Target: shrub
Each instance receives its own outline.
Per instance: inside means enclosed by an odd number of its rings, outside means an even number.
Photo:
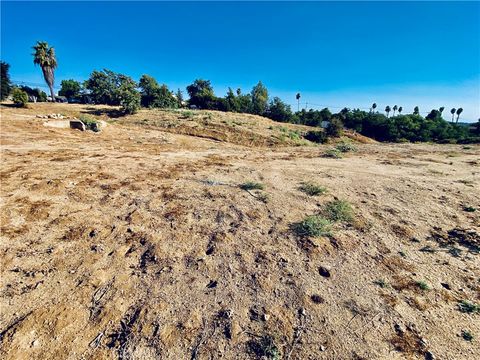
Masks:
[[[339,150],[335,149],[327,149],[322,156],[326,158],[330,158],[339,159],[343,157],[341,152]]]
[[[480,312],[480,305],[464,300],[462,300],[458,305],[460,311],[464,313],[472,313],[472,314]]]
[[[255,182],[247,182],[240,185],[238,186],[243,190],[264,190],[265,188],[265,186],[263,184]]]
[[[430,288],[426,282],[422,281],[418,281],[417,283],[416,281],[416,284],[420,289],[425,291],[430,289]]]
[[[125,81],[120,87],[117,94],[122,111],[126,114],[134,114],[139,110],[141,97],[139,93],[135,88],[136,84],[132,81]]]
[[[292,228],[297,235],[303,237],[312,237],[327,236],[331,234],[330,232],[332,223],[329,220],[317,215],[307,216],[303,221],[293,224]]]
[[[342,153],[353,152],[357,151],[357,149],[355,145],[349,142],[343,142],[338,144],[337,143],[336,149]]]
[[[327,135],[333,137],[338,137],[342,135],[343,131],[343,124],[341,120],[336,118],[332,118],[326,130]]]
[[[354,218],[353,210],[351,206],[347,201],[341,200],[334,200],[327,203],[324,208],[323,213],[328,220],[336,222],[337,221],[352,222]]]
[[[471,342],[474,338],[473,334],[470,331],[466,330],[462,330],[462,333],[461,334],[463,339],[467,341],[470,341]]]
[[[327,141],[327,137],[325,132],[323,131],[314,130],[312,131],[308,131],[304,136],[305,139],[316,143],[324,143]]]
[[[99,132],[100,131],[100,127],[98,121],[86,115],[80,115],[80,117],[79,119],[84,123],[87,130],[91,130],[95,132]]]
[[[300,185],[299,190],[305,193],[310,196],[315,196],[319,195],[324,194],[328,191],[327,190],[326,188],[311,182],[305,182]]]
[[[28,94],[24,91],[17,88],[14,88],[12,92],[12,95],[13,101],[17,107],[26,107],[28,102]]]

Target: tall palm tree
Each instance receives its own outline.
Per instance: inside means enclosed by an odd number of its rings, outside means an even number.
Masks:
[[[458,123],[459,117],[462,112],[463,112],[463,108],[458,108],[456,112],[457,116],[457,117],[456,123]]]
[[[442,116],[443,110],[444,112],[445,107],[441,107],[440,106],[439,111]]]
[[[53,87],[54,85],[54,71],[57,67],[57,61],[54,48],[49,46],[47,42],[38,41],[35,46],[33,46],[34,53],[32,54],[34,58],[34,64],[40,66],[42,70],[44,78],[50,90],[52,101],[55,101],[55,96]]]
[[[395,113],[398,108],[398,106],[396,105],[394,105],[393,110],[393,116],[395,116]]]
[[[452,124],[454,120],[454,117],[456,110],[455,108],[452,108],[450,112],[451,112],[452,116]]]
[[[300,97],[301,97],[300,93],[298,93],[296,94],[297,106],[297,113],[299,110],[299,105]]]
[[[371,112],[373,113],[377,107],[377,104],[375,103],[373,103],[371,107]]]
[[[398,110],[399,116],[403,110],[403,108],[401,105],[398,109]]]
[[[420,107],[416,106],[415,105],[413,114],[415,115],[419,115],[419,108]]]
[[[389,114],[391,110],[390,106],[386,106],[385,111],[387,114],[387,119],[389,116]]]

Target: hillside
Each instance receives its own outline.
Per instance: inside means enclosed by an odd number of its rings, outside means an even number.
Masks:
[[[347,132],[346,137],[357,137],[356,150],[337,159],[321,156],[336,144],[317,145],[300,138],[309,127],[278,123],[256,116],[205,111],[175,111],[143,110],[132,116],[118,118],[116,108],[62,104],[33,104],[28,110],[1,106],[1,192],[0,355],[7,359],[399,359],[480,359],[479,341],[480,263],[480,202],[478,197],[480,145],[380,144]],[[110,124],[100,133],[46,127],[38,116],[56,112],[77,117],[84,113]],[[312,214],[331,219],[338,215],[328,234],[316,237],[305,234],[314,224],[297,225]],[[315,184],[327,191],[314,197],[305,193]],[[336,204],[351,204],[340,209],[331,207]],[[474,335],[472,341],[466,340],[466,333]]]

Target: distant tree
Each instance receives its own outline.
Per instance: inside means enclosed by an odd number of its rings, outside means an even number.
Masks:
[[[375,112],[376,107],[377,109],[377,104],[375,103],[373,103],[371,107],[370,112],[373,112],[371,113]]]
[[[102,71],[93,71],[90,76],[89,79],[85,81],[84,86],[86,89],[90,90],[90,95],[95,103],[98,104],[119,105],[118,98],[117,100],[116,93],[118,88],[119,78],[117,74],[110,70],[105,69]]]
[[[259,83],[253,87],[253,88],[251,92],[252,104],[252,113],[255,114],[259,115],[263,115],[267,109],[268,103],[268,93],[267,88],[263,85],[261,81],[259,81]]]
[[[445,108],[446,107],[440,107],[439,110],[440,113],[442,114]]]
[[[35,100],[33,101],[42,102],[46,102],[47,100],[47,94],[43,91],[38,88],[33,89],[27,86],[21,86],[20,89],[26,92],[28,96],[34,98]]]
[[[140,77],[139,83],[139,87],[141,90],[141,105],[145,107],[154,107],[154,103],[159,91],[160,87],[157,81],[152,77],[145,74]]]
[[[391,110],[390,106],[386,106],[385,111],[387,114],[387,119],[389,116],[389,114]]]
[[[420,107],[416,106],[414,108],[413,114],[415,115],[419,115],[419,108]]]
[[[454,108],[453,107],[450,111],[450,112],[452,116],[452,120],[451,120],[453,124],[454,119],[454,116],[456,112],[456,109]]]
[[[136,90],[137,84],[130,77],[123,75],[118,75],[119,81],[119,86],[117,90],[115,96],[118,100],[124,114],[134,114],[139,110],[140,106],[141,97],[140,93]]]
[[[401,105],[398,109],[399,116],[402,112],[403,110],[403,108]]]
[[[0,75],[1,79],[0,90],[0,101],[2,101],[6,99],[10,93],[12,87],[9,73],[10,65],[2,61],[0,63]]]
[[[187,91],[189,95],[190,99],[189,101],[190,105],[194,105],[200,108],[207,109],[211,108],[215,101],[216,100],[213,89],[209,80],[197,79],[191,85],[187,86]]]
[[[463,108],[459,108],[456,110],[457,118],[456,123],[458,123],[460,115],[463,111]]]
[[[272,101],[270,102],[267,114],[268,117],[276,121],[286,122],[290,121],[293,115],[291,109],[290,105],[288,105],[282,101],[279,97],[274,97]]]
[[[55,101],[54,86],[54,71],[57,67],[57,61],[54,48],[49,46],[47,42],[38,41],[35,46],[33,46],[34,53],[32,54],[34,58],[34,64],[40,66],[42,70],[44,78],[50,90],[52,100]]]
[[[18,88],[13,88],[12,93],[12,97],[14,104],[18,107],[27,107],[28,99],[28,94],[24,91]]]
[[[183,102],[184,102],[182,90],[181,92],[180,88],[177,90],[176,97],[178,103],[178,107],[180,108],[183,107]]]
[[[64,96],[68,98],[72,98],[79,95],[81,90],[81,83],[75,80],[71,79],[69,80],[62,80],[61,83],[61,88],[59,92],[59,96]]]
[[[297,111],[299,111],[299,104],[301,96],[301,94],[299,93],[296,94],[297,106]]]
[[[237,89],[237,94],[239,95],[235,95],[235,94],[231,88],[229,86],[227,93],[225,97],[225,103],[226,111],[237,112],[241,111],[240,110],[240,106],[238,97],[241,93],[240,89]]]
[[[395,112],[397,111],[398,107],[399,106],[395,105],[393,107],[393,116],[395,116]]]
[[[426,117],[427,120],[434,120],[441,119],[441,115],[440,111],[436,109],[432,109],[428,115]]]

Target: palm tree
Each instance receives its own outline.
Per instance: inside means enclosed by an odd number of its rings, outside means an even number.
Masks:
[[[403,110],[403,108],[401,105],[398,109],[398,112],[400,115]]]
[[[375,103],[373,103],[371,107],[371,110],[369,110],[373,113],[377,107],[377,104]]]
[[[389,114],[391,110],[390,106],[386,106],[385,111],[387,114],[387,119],[389,116]]]
[[[396,105],[394,105],[393,110],[393,116],[395,116],[395,113],[398,108],[398,106]]]
[[[57,62],[54,48],[49,46],[47,42],[38,41],[36,45],[33,47],[34,53],[32,54],[34,58],[34,64],[40,66],[42,70],[44,78],[50,90],[52,101],[55,101],[55,96],[53,87],[54,85],[54,71],[57,67]]]
[[[413,114],[415,115],[419,115],[419,108],[420,107],[416,106],[415,105]]]
[[[457,117],[456,123],[458,123],[459,117],[462,112],[463,112],[463,108],[458,108],[456,112],[457,116]]]
[[[297,106],[297,113],[299,110],[299,105],[300,97],[301,97],[300,93],[298,93],[296,94]]]
[[[454,120],[454,117],[456,110],[455,108],[452,108],[450,112],[451,112],[452,116],[452,124]]]
[[[443,110],[444,112],[445,107],[441,107],[440,106],[439,111],[442,116]]]

